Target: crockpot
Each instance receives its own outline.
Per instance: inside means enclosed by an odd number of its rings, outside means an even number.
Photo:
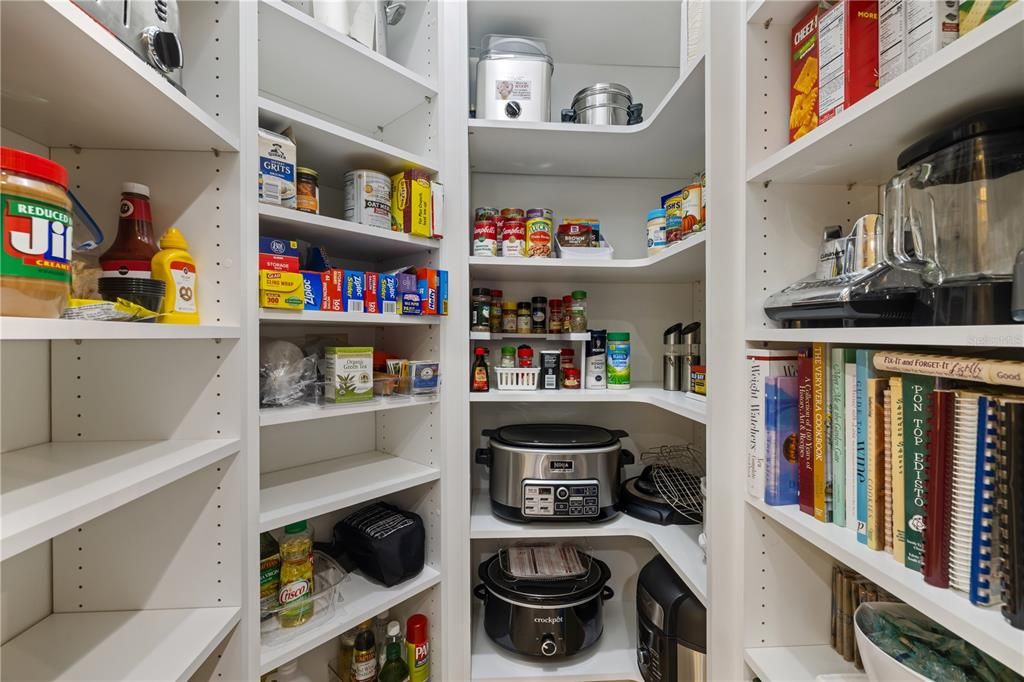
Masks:
[[[615,596],[613,590],[606,584],[611,573],[605,563],[581,552],[580,557],[587,567],[585,574],[577,578],[530,580],[512,577],[501,567],[498,553],[480,564],[478,573],[482,583],[474,588],[474,595],[484,602],[484,624],[487,635],[502,648],[522,655],[545,658],[564,658],[585,650],[601,637],[603,630],[603,602]]]
[[[510,521],[604,521],[616,516],[622,465],[634,463],[634,455],[622,449],[620,438],[629,435],[623,430],[614,431],[595,426],[564,424],[520,424],[482,432],[489,438],[489,447],[476,450],[475,461],[490,467],[489,484],[492,513]]]

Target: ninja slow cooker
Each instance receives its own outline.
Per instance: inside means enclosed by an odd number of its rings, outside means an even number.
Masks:
[[[586,425],[556,424],[525,424],[507,426],[482,432],[489,440],[489,447],[476,450],[476,463],[489,466],[489,483],[492,511],[496,516],[513,521],[604,521],[616,516],[622,465],[634,463],[633,455],[622,448],[620,438],[628,436],[627,432]]]

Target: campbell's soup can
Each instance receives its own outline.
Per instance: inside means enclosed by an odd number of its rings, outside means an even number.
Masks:
[[[473,256],[497,256],[497,224],[492,220],[483,220],[474,222]]]
[[[502,227],[501,244],[501,255],[504,257],[526,257],[526,222],[519,219],[512,219],[510,220],[505,220]]]
[[[528,257],[547,258],[551,256],[552,246],[552,222],[546,218],[538,217],[529,219],[526,221],[526,249]]]

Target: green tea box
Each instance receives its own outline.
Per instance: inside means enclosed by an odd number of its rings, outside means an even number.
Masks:
[[[341,403],[367,401],[373,399],[373,374],[372,361],[373,351],[372,347],[327,347],[325,351],[325,402]]]

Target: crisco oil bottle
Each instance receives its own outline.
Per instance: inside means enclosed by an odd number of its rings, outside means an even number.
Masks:
[[[301,625],[311,619],[314,613],[313,592],[313,576],[312,535],[305,520],[286,526],[284,535],[279,544],[281,558],[279,602],[283,608],[279,613],[279,622],[282,627],[293,627]]]

